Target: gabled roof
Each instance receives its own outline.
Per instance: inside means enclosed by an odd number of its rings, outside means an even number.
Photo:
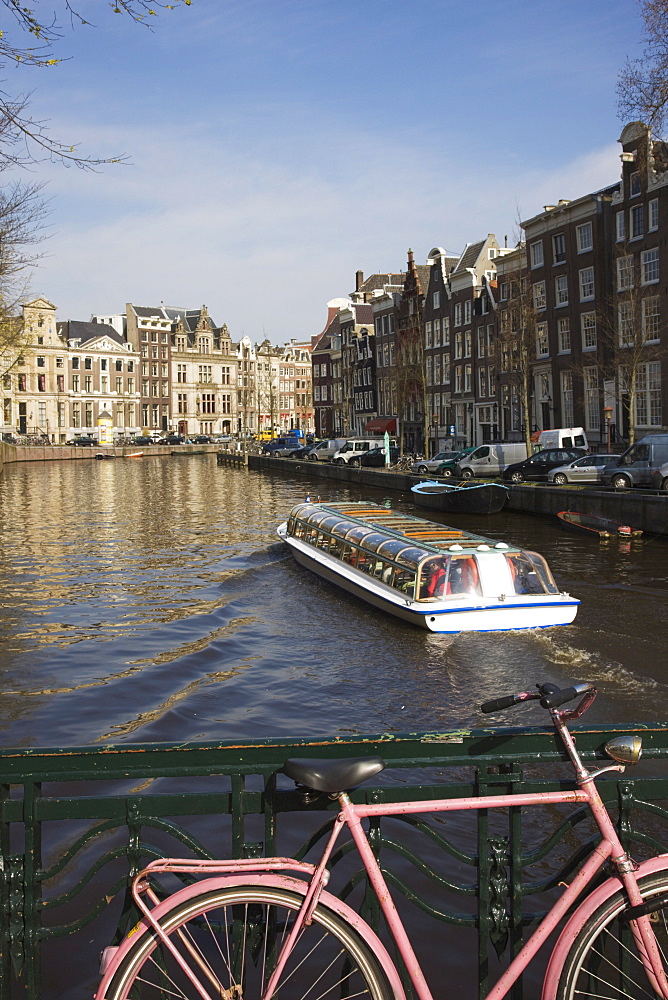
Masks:
[[[454,274],[458,274],[470,268],[474,268],[481,253],[486,243],[486,240],[482,240],[475,243],[467,245],[460,257],[456,265],[451,272]]]
[[[79,340],[82,346],[86,344],[92,348],[94,341],[104,339],[110,340],[118,345],[125,346],[126,342],[123,337],[109,324],[69,320],[57,323],[58,333],[67,340]]]

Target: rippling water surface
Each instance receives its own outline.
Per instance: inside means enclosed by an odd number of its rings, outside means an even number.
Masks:
[[[3,746],[77,745],[97,742],[221,739],[426,730],[481,722],[475,708],[483,698],[524,688],[538,680],[595,680],[603,690],[592,713],[601,721],[648,720],[664,717],[668,687],[668,544],[660,539],[604,545],[562,531],[549,519],[506,513],[470,519],[450,515],[450,522],[538,550],[546,556],[560,585],[583,601],[573,626],[530,633],[442,636],[422,632],[371,609],[296,567],[274,529],[311,486],[328,499],[374,499],[414,513],[413,505],[401,494],[349,487],[287,473],[283,476],[216,466],[214,455],[102,462],[88,461],[8,465],[0,479],[0,624],[2,644],[0,718]],[[528,709],[506,716],[516,724],[539,722]]]

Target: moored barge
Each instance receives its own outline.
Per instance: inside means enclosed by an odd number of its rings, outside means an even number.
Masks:
[[[572,624],[580,601],[558,590],[546,561],[539,554],[370,503],[308,502],[295,505],[287,521],[278,527],[278,535],[289,545],[296,562],[368,603],[403,620],[435,632],[449,633],[520,630]]]

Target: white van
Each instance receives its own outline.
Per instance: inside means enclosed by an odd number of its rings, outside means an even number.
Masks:
[[[359,466],[361,455],[372,449],[380,447],[384,447],[384,439],[378,438],[371,438],[367,439],[350,439],[337,451],[333,457],[333,463],[340,465],[344,465],[349,464],[353,466]],[[396,439],[390,438],[390,445],[396,445]]]
[[[336,439],[324,439],[312,448],[308,455],[310,461],[330,461],[338,451],[346,442],[347,438],[338,438]]]
[[[585,431],[582,427],[569,427],[541,431],[538,437],[538,449],[541,450],[545,448],[583,448],[588,450],[588,444]]]
[[[506,466],[527,458],[527,451],[525,443],[519,442],[503,443],[496,442],[488,444],[481,445],[463,458],[456,468],[456,474],[465,479],[490,477],[500,475]]]

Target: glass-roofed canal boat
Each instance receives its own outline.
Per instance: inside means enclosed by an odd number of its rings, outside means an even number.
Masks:
[[[536,553],[369,503],[328,503],[307,501],[294,506],[287,521],[279,526],[277,535],[289,545],[296,562],[385,612],[434,632],[497,631],[540,628],[573,623],[580,601],[558,589],[545,559]]]

